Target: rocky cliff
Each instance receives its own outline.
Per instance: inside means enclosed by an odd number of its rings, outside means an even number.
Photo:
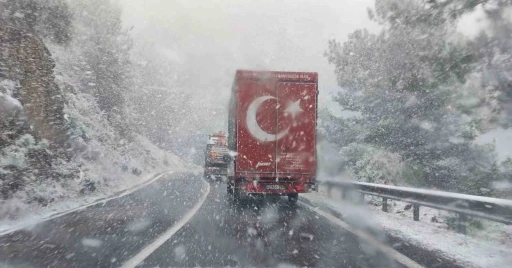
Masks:
[[[38,37],[23,29],[9,26],[7,24],[0,21],[0,82],[6,80],[15,81],[18,85],[15,91],[10,93],[12,98],[18,99],[24,109],[33,132],[39,137],[48,141],[51,147],[63,145],[66,141],[66,130],[63,110],[64,104],[62,93],[55,81],[53,73],[54,63],[48,50],[42,41]]]

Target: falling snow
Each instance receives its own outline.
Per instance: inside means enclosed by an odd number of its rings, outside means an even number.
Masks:
[[[296,180],[350,180],[387,185],[390,190],[413,186],[419,193],[441,190],[472,195],[474,200],[512,199],[512,128],[512,28],[510,0],[465,1],[381,0],[341,1],[204,1],[0,0],[0,266],[95,267],[99,266],[202,267],[395,267],[394,257],[327,220],[294,198],[302,185]],[[390,214],[380,211],[381,200],[368,200],[373,209],[327,200],[322,189],[319,193],[299,194],[299,200],[313,200],[341,215],[346,222],[410,258],[427,266],[453,266],[454,261],[468,267],[506,267],[510,264],[512,228],[504,224],[469,218],[467,235],[453,233],[454,216],[423,208],[420,223],[410,221],[410,205],[398,201],[389,204]],[[219,131],[229,133],[220,156],[227,163],[219,176],[204,171],[208,136]],[[289,191],[283,196],[250,196],[254,191]],[[328,195],[340,200],[343,191],[333,190]],[[228,185],[244,189],[241,195],[228,189]],[[235,80],[236,70],[261,70],[257,72],[243,71]],[[394,246],[384,239],[392,234]]]

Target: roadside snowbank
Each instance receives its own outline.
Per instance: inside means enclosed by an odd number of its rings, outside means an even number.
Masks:
[[[108,155],[95,161],[83,162],[81,176],[75,180],[64,184],[53,182],[37,185],[34,189],[41,195],[58,197],[55,201],[44,207],[36,203],[28,204],[24,201],[31,190],[18,192],[15,198],[0,202],[3,209],[17,210],[18,218],[0,220],[0,235],[21,226],[29,226],[66,211],[71,210],[108,198],[114,197],[128,190],[144,184],[155,177],[157,173],[168,172],[196,172],[198,168],[183,161],[178,157],[159,148],[142,136],[137,136],[129,152],[131,157],[128,165],[124,162],[122,165],[116,164],[115,157]],[[80,192],[83,188],[83,181],[92,178],[100,178],[96,182],[96,190],[89,192]],[[123,164],[132,167],[140,167],[139,174],[130,169],[124,169]]]
[[[420,208],[420,222],[413,221],[412,209],[404,209],[407,204],[402,202],[392,201],[389,207],[390,213],[382,212],[380,206],[369,205],[361,206],[329,198],[325,190],[321,188],[318,193],[309,193],[301,196],[316,205],[327,207],[343,215],[345,221],[349,223],[378,234],[376,228],[380,229],[393,236],[401,239],[411,244],[439,254],[447,259],[451,259],[465,267],[510,267],[512,260],[512,227],[490,222],[484,222],[483,230],[479,231],[473,228],[468,229],[469,235],[463,235],[447,228],[446,218],[450,216],[449,213],[424,207]]]
[[[131,143],[121,151],[93,141],[86,146],[88,151],[99,153],[93,158],[78,157],[70,162],[62,162],[54,167],[61,169],[60,174],[68,172],[74,176],[68,179],[48,178],[25,185],[23,189],[17,192],[10,198],[6,200],[0,200],[0,214],[2,218],[0,222],[0,235],[16,228],[27,227],[57,214],[95,202],[106,197],[116,196],[124,191],[145,183],[156,176],[155,174],[166,171],[179,172],[196,172],[200,169],[183,161],[175,155],[159,148],[142,136],[135,135]],[[48,200],[47,205],[33,200]],[[74,171],[79,170],[78,174]]]
[[[2,235],[21,228],[29,227],[47,219],[52,218],[56,216],[97,202],[109,198],[113,198],[130,189],[139,187],[139,185],[143,185],[148,181],[155,177],[156,174],[149,174],[140,180],[140,183],[132,186],[128,186],[124,189],[120,188],[118,192],[113,191],[112,195],[95,194],[87,195],[80,198],[60,200],[46,207],[34,206],[29,206],[25,204],[18,199],[9,200],[11,205],[16,205],[25,208],[24,213],[19,219],[13,220],[9,220],[7,219],[0,221],[0,235]]]

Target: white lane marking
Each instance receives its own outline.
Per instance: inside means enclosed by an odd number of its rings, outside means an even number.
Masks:
[[[370,244],[388,256],[396,260],[396,261],[409,268],[424,268],[423,266],[392,248],[382,243],[364,232],[352,227],[348,224],[336,217],[330,214],[310,205],[303,202],[299,201],[302,205],[307,207],[313,211],[324,217],[333,223],[340,226],[346,230],[357,236],[366,242]]]
[[[104,199],[102,197],[101,199],[85,205],[56,213],[48,216],[43,217],[35,221],[31,221],[27,223],[23,223],[18,226],[14,228],[4,230],[0,232],[0,236],[6,235],[16,231],[28,228],[34,226],[43,222],[57,218],[73,212],[81,210],[100,203],[104,203],[117,198],[123,197],[132,193],[154,182],[164,176],[172,173],[175,171],[168,171],[158,175],[152,174],[153,179],[148,180],[129,189],[121,190],[119,195],[115,195]]]
[[[189,222],[201,207],[205,201],[210,191],[210,184],[203,180],[203,182],[207,187],[203,195],[195,206],[183,216],[183,218],[176,223],[164,233],[157,238],[150,244],[144,248],[136,255],[124,263],[120,268],[134,268],[141,263],[150,255],[161,246],[168,240],[177,232],[188,222]]]

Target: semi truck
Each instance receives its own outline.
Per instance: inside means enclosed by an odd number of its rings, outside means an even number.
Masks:
[[[233,157],[229,160],[227,183],[227,190],[230,200],[235,202],[249,195],[276,195],[287,196],[290,202],[297,202],[299,194],[309,192],[315,188],[317,163],[316,158],[316,134],[317,116],[318,74],[311,72],[285,72],[237,70],[231,92],[228,115],[228,147]]]
[[[208,140],[206,147],[205,154],[204,177],[211,180],[216,181],[227,177],[228,158],[226,156],[229,152],[227,147],[226,136],[225,134],[219,131],[219,132],[212,135],[209,135]]]

